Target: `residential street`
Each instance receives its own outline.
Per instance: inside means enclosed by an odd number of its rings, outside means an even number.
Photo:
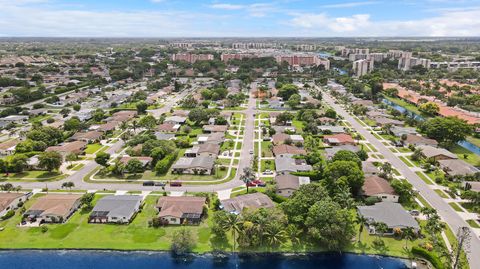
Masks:
[[[334,99],[330,95],[323,91],[323,100],[327,103],[341,116],[350,123],[353,128],[357,131],[377,149],[420,193],[430,204],[434,208],[438,211],[438,213],[442,218],[450,227],[455,234],[460,227],[470,227],[468,223],[463,220],[453,208],[447,203],[436,193],[416,174],[401,160],[391,152],[388,148],[369,132],[346,111],[339,105],[335,103]],[[471,233],[472,237],[470,241],[470,248],[467,254],[470,264],[470,268],[480,268],[480,240],[473,231]]]

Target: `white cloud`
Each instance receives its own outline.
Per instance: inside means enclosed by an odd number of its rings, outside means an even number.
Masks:
[[[321,6],[321,7],[326,8],[347,8],[363,6],[376,4],[380,2],[374,1],[364,1],[362,2],[350,2],[335,4],[330,4]]]
[[[244,5],[237,4],[223,3],[216,3],[211,5],[210,4],[210,8],[216,9],[229,10],[242,10],[248,13],[250,16],[255,17],[263,17],[273,12],[278,9],[271,3],[256,3]]]
[[[217,4],[213,4],[209,7],[216,9],[231,10],[238,10],[243,9],[247,6],[241,5],[232,4],[224,3],[219,3]]]
[[[370,15],[366,14],[362,14],[354,15],[350,17],[343,17],[333,18],[328,16],[324,13],[320,14],[300,14],[295,17],[292,21],[293,25],[308,28],[324,29],[328,29],[332,32],[335,33],[352,32],[364,27],[368,26],[370,23],[369,19]]]

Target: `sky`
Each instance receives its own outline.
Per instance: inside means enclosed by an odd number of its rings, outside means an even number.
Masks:
[[[274,1],[262,0],[212,0],[208,1],[186,0],[0,0],[0,37],[234,37],[324,37],[427,36],[480,36],[480,0],[335,0],[278,0]]]

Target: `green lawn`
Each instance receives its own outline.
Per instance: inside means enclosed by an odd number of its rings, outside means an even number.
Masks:
[[[418,110],[417,106],[414,105],[409,103],[402,99],[398,98],[391,97],[385,96],[384,96],[386,99],[392,102],[409,110],[419,115],[423,114]]]
[[[467,223],[473,228],[480,228],[480,226],[478,222],[476,220],[470,219],[471,220],[467,220]]]
[[[454,202],[450,202],[449,205],[456,211],[460,212],[464,212],[464,211],[458,204]]]
[[[98,143],[93,143],[95,144],[91,144],[87,145],[87,149],[86,147],[85,152],[87,154],[93,154],[101,148],[102,148],[102,145]]]
[[[417,171],[418,172],[415,172],[423,181],[429,185],[434,185],[432,181],[426,176],[421,172]]]
[[[475,154],[472,152],[458,145],[455,145],[449,150],[454,153],[458,156],[458,158],[471,164],[475,166],[480,166],[480,156]],[[464,158],[465,154],[467,158]]]
[[[477,137],[468,136],[466,140],[475,145],[478,147],[480,147],[480,138],[475,138]]]
[[[396,148],[399,152],[404,153],[410,153],[411,151],[409,148],[405,147],[398,147]]]
[[[443,192],[443,191],[439,189],[435,189],[434,191],[441,197],[447,199],[450,197],[444,193],[446,192]]]
[[[1,174],[0,177],[0,182],[3,181],[10,180],[8,181],[24,180],[28,180],[49,181],[53,181],[62,179],[66,176],[62,174],[57,172],[39,171],[25,171],[21,173],[11,173],[7,176],[4,175],[6,174]]]
[[[296,133],[302,133],[303,131],[304,123],[302,121],[294,120],[292,122],[292,126],[294,126],[296,130]]]
[[[86,164],[81,163],[79,164],[78,164],[71,169],[71,170],[78,171],[82,169],[85,165]]]
[[[273,155],[273,154],[269,147],[270,147],[271,144],[272,146],[272,142],[268,141],[262,141],[261,144],[261,151],[262,157],[272,157]]]
[[[263,172],[268,169],[268,170],[275,171],[275,161],[273,160],[261,160],[261,172]]]
[[[409,162],[407,158],[403,156],[398,157],[409,167],[414,167],[414,165]]]

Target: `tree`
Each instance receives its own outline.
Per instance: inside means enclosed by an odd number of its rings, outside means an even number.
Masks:
[[[202,108],[195,108],[191,110],[188,116],[189,120],[195,123],[195,125],[200,125],[201,122],[204,121],[208,120],[209,115],[208,114],[206,110]]]
[[[358,214],[356,222],[359,224],[358,243],[359,242],[361,242],[361,235],[364,229],[364,225],[365,227],[368,223],[366,218],[362,215]]]
[[[62,163],[62,156],[60,153],[53,151],[49,151],[51,152],[43,152],[43,153],[39,155],[38,160],[39,158],[39,166],[43,168],[47,169],[48,173],[60,167]]]
[[[416,235],[412,227],[407,227],[403,229],[403,236],[405,240],[405,249],[409,250],[408,249],[408,241],[413,241],[415,239]]]
[[[147,107],[148,109],[148,104],[146,102],[142,101],[141,101],[136,104],[137,113],[142,114],[146,113]]]
[[[75,104],[74,103],[73,108],[75,111],[79,111],[81,109],[81,105],[79,104]]]
[[[150,130],[156,127],[157,123],[157,122],[154,116],[150,115],[147,115],[143,117],[139,120],[139,126],[141,126],[145,128]]]
[[[405,180],[401,180],[395,179],[390,183],[392,187],[399,196],[399,202],[404,203],[409,202],[413,200],[415,194],[414,193],[412,184]]]
[[[78,158],[78,156],[74,153],[69,153],[65,158],[65,160],[71,163],[72,162],[77,160]]]
[[[95,161],[96,163],[105,167],[108,167],[108,162],[111,156],[108,153],[104,152],[100,152],[96,154]]]
[[[250,167],[246,167],[243,169],[243,173],[240,177],[240,178],[246,185],[247,189],[247,193],[248,193],[249,187],[249,183],[253,181],[256,177],[254,172]]]
[[[438,113],[440,109],[439,105],[434,102],[427,102],[422,104],[420,104],[418,110],[430,116],[434,116],[434,115],[438,114]]]
[[[299,92],[298,87],[292,84],[286,84],[282,85],[277,94],[277,96],[282,97],[283,100],[289,100],[292,95],[300,93]]]
[[[335,110],[331,109],[327,109],[324,114],[324,116],[330,118],[335,119],[337,116],[337,114]]]
[[[348,209],[341,208],[339,204],[332,201],[331,199],[327,198],[315,203],[309,210],[306,221],[306,225],[308,228],[308,233],[314,240],[318,240],[319,243],[327,249],[330,250],[340,251],[349,244],[354,234],[354,227],[353,225],[354,221]]]
[[[229,230],[232,234],[233,243],[232,252],[236,251],[235,250],[235,246],[237,238],[237,235],[240,229],[240,225],[241,221],[240,216],[236,214],[227,214],[225,218],[221,221],[220,225],[224,230],[228,232]]]
[[[288,112],[283,112],[279,114],[276,119],[276,123],[280,123],[280,124],[284,125],[289,121],[293,120],[294,119],[294,115]]]
[[[448,147],[453,145],[460,141],[465,140],[466,136],[471,135],[473,128],[464,120],[460,119],[456,117],[437,117],[428,120],[421,125],[421,130],[430,138],[434,139]]]
[[[81,121],[76,117],[73,117],[65,121],[63,126],[65,131],[77,131],[82,129],[83,127],[83,125]]]
[[[325,177],[327,180],[327,184],[331,192],[334,191],[336,186],[340,185],[344,185],[348,186],[353,194],[356,195],[363,185],[364,181],[364,176],[363,172],[355,162],[351,161],[335,161],[328,164],[324,172]]]
[[[62,183],[62,188],[68,188],[70,189],[74,187],[76,185],[72,182],[66,182]]]
[[[361,160],[356,153],[353,152],[348,150],[340,150],[333,156],[332,161],[332,162],[339,161],[350,161],[355,162],[360,168],[361,166]]]
[[[134,177],[137,173],[142,172],[144,171],[144,167],[141,161],[135,158],[133,158],[129,160],[126,165],[125,168],[129,173],[133,173],[134,175]]]
[[[301,98],[299,94],[295,94],[291,95],[287,102],[287,103],[292,109],[296,109],[298,105],[300,105]]]
[[[27,166],[27,162],[28,158],[26,155],[22,154],[14,154],[16,155],[8,156],[6,159],[7,167],[7,171],[19,173],[24,171],[24,170]]]
[[[387,224],[386,224],[382,222],[378,222],[374,224],[376,234],[380,236],[382,236],[387,232],[388,228]]]
[[[172,238],[171,251],[176,255],[182,255],[192,251],[196,244],[196,242],[190,230],[186,228],[182,228],[173,232]]]
[[[381,177],[385,179],[390,179],[391,175],[393,171],[393,168],[391,164],[392,163],[386,162],[380,166],[380,172],[381,170],[380,177]]]
[[[269,247],[274,249],[284,243],[287,237],[287,235],[284,228],[281,224],[277,222],[274,222],[269,224],[264,227],[263,235],[264,235],[266,239],[266,243],[267,243]]]

